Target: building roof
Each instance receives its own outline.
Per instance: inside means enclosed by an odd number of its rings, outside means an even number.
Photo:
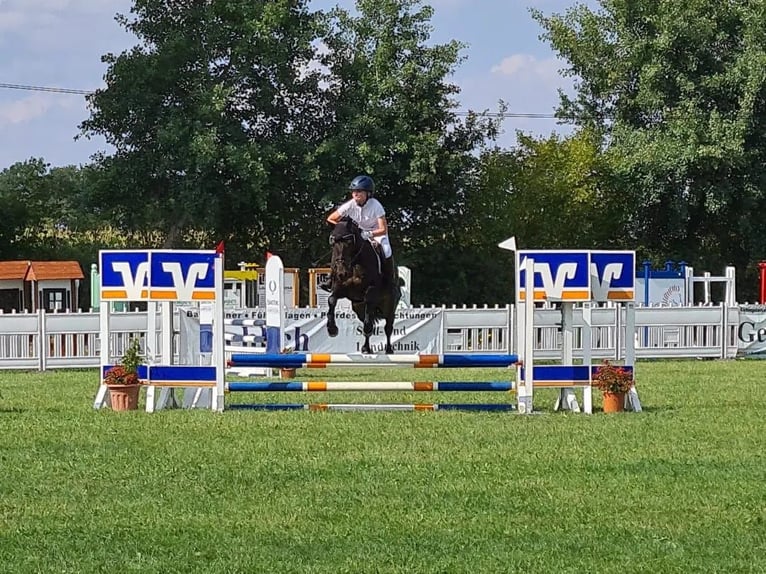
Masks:
[[[0,280],[13,280],[38,281],[64,279],[85,279],[79,263],[76,261],[4,261],[0,263]]]
[[[30,262],[26,261],[5,261],[0,263],[0,280],[17,280],[25,278]]]

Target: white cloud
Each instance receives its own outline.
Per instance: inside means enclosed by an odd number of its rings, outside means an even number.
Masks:
[[[113,15],[120,11],[125,11],[130,7],[126,0],[0,0],[0,31],[11,31],[27,29],[43,29],[50,33],[46,28],[53,26],[61,26],[62,21],[76,21],[80,18],[106,14]]]
[[[13,11],[24,12],[32,14],[38,14],[41,12],[51,12],[74,11],[84,13],[99,13],[112,10],[116,7],[124,6],[124,0],[0,0],[0,11]]]
[[[563,66],[562,62],[555,58],[549,58],[539,59],[532,55],[528,54],[515,54],[506,57],[498,64],[491,68],[491,73],[512,77],[518,79],[534,79],[549,82],[553,85],[557,85],[561,83],[561,78],[559,71]]]
[[[4,126],[22,123],[45,115],[54,104],[50,96],[45,96],[36,94],[17,100],[0,104],[0,126]]]
[[[430,0],[426,3],[437,9],[443,7],[447,8],[451,8],[456,7],[464,3],[465,0]]]
[[[26,18],[23,13],[16,11],[4,11],[0,11],[0,31],[19,29],[25,22]],[[0,3],[0,9],[2,9],[2,5]]]
[[[55,109],[70,110],[82,105],[81,96],[36,93],[19,99],[0,103],[0,127],[23,124],[44,116]]]

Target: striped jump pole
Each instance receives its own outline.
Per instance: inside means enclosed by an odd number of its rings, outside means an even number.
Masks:
[[[324,381],[302,381],[276,382],[245,381],[228,383],[228,392],[313,392],[346,391],[414,391],[429,392],[433,391],[452,392],[475,392],[479,391],[488,392],[507,392],[513,390],[513,383],[508,381],[467,382],[451,381],[444,382],[430,381],[402,382],[372,382],[352,381],[346,382]]]
[[[230,405],[229,409],[238,410],[281,411],[286,410],[321,411],[432,411],[447,410],[458,411],[503,412],[513,411],[515,407],[511,404],[481,404],[477,403],[418,404],[337,404],[320,403],[308,404],[296,403],[267,403],[263,404],[238,404]]]
[[[379,355],[347,354],[328,354],[306,353],[276,354],[233,354],[228,365],[235,367],[300,368],[353,367],[365,367],[369,366],[382,367],[447,368],[509,367],[518,363],[518,356],[511,354],[421,354]]]

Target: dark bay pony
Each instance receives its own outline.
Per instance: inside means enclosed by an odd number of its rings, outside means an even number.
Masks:
[[[330,279],[331,291],[328,300],[327,333],[332,337],[337,336],[338,332],[335,317],[335,310],[338,299],[345,298],[351,301],[354,312],[363,324],[364,342],[360,352],[371,354],[370,340],[376,321],[385,320],[384,331],[386,335],[386,355],[394,352],[391,341],[394,325],[395,313],[401,294],[398,276],[394,285],[388,285],[382,273],[382,261],[371,242],[362,238],[360,227],[346,215],[334,226],[330,236],[332,250]]]

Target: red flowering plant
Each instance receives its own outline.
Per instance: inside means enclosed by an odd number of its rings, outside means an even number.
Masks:
[[[141,384],[138,374],[138,367],[141,363],[140,348],[139,338],[133,338],[128,348],[122,358],[119,364],[112,367],[105,373],[104,382],[107,385],[136,385]]]
[[[633,375],[632,371],[619,366],[612,365],[608,360],[604,360],[602,364],[597,368],[592,380],[593,384],[605,393],[625,393],[629,391],[634,383]]]

